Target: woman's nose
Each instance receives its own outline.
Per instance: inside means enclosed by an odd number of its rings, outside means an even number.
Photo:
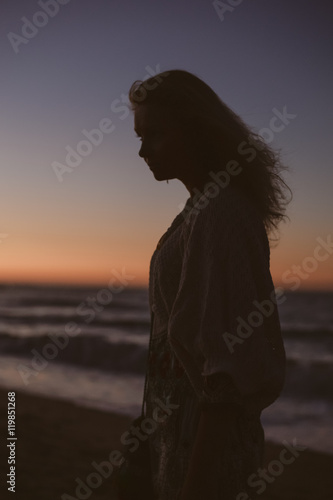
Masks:
[[[144,143],[142,142],[140,149],[138,154],[139,154],[140,157],[145,158],[147,156],[146,152],[146,148]]]

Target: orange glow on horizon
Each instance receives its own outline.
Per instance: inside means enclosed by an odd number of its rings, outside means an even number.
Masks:
[[[116,240],[104,242],[89,240],[70,241],[57,239],[56,243],[52,241],[40,241],[36,239],[28,242],[12,236],[4,240],[0,248],[1,252],[0,283],[38,283],[106,286],[113,277],[113,270],[117,273],[123,273],[128,276],[128,286],[148,286],[150,259],[157,243],[154,237],[139,240],[140,244],[133,243],[135,238],[124,245],[122,241]],[[288,245],[282,245],[271,251],[271,273],[275,287],[281,287],[286,290],[333,290],[333,258],[328,249],[322,248],[316,260],[315,254],[313,241],[297,243],[291,240]]]
[[[116,283],[119,275],[122,274],[129,287],[147,287],[149,278],[148,273],[147,266],[141,267],[118,265],[108,269],[93,269],[55,268],[46,270],[45,268],[36,269],[21,269],[2,271],[0,275],[0,284],[7,283],[45,284],[66,285],[78,285],[107,286],[110,280]],[[275,288],[282,288],[287,291],[333,291],[332,276],[321,272],[321,275],[311,276],[306,280],[302,280],[296,281],[295,277],[291,283],[287,283],[285,280],[281,279],[281,274],[274,272],[272,277]],[[112,272],[113,268],[117,272],[114,276]]]
[[[112,276],[112,272],[98,272],[91,270],[90,272],[86,270],[81,273],[63,269],[62,272],[55,270],[48,271],[42,270],[30,272],[26,270],[15,273],[9,273],[2,272],[0,276],[0,284],[31,284],[68,285],[107,286],[111,279],[116,283],[117,278]],[[126,280],[128,282],[128,286],[139,287],[148,286],[148,277],[143,273],[135,272],[135,269],[131,269],[124,267],[125,270],[123,274],[126,279],[126,275],[134,275],[133,279]],[[116,268],[121,271],[121,267]]]

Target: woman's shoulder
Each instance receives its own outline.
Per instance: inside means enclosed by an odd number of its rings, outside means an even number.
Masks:
[[[238,227],[238,229],[249,229],[249,226],[253,227],[263,227],[263,221],[258,209],[245,193],[238,188],[230,185],[224,189],[217,186],[211,186],[207,185],[206,189],[201,193],[194,197],[191,204],[187,206],[186,217],[187,226],[202,226],[207,228],[212,227],[216,229],[219,227],[226,231],[228,227],[233,228]]]
[[[270,249],[268,238],[262,217],[255,205],[238,189],[231,186],[222,190],[213,197],[211,193],[204,193],[191,203],[191,209],[187,212],[185,220],[181,227],[181,238],[184,247],[199,248],[206,248],[208,252],[221,249],[239,247],[245,252],[259,254],[269,259]]]

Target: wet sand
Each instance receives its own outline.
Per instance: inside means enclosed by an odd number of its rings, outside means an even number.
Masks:
[[[81,487],[81,497],[77,497],[76,489],[78,485],[77,477],[85,484],[88,476],[96,470],[92,464],[108,460],[111,450],[121,450],[120,436],[127,430],[132,418],[75,405],[74,403],[16,392],[16,494],[7,492],[6,475],[9,471],[7,442],[7,391],[0,389],[1,474],[0,497],[18,500],[73,500],[77,498],[88,498],[92,500],[116,500],[111,483],[112,474],[106,479],[102,479],[100,487],[87,489]],[[294,452],[295,460],[291,463],[280,466],[277,462],[284,445],[266,443],[266,467],[270,467],[268,474],[271,484],[261,479],[266,488],[259,497],[265,500],[333,500],[333,456],[307,450]],[[281,456],[291,462],[293,456],[290,451]],[[253,488],[254,492],[259,490],[259,485]]]

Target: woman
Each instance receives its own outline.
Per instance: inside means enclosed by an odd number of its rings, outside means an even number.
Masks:
[[[157,500],[244,500],[255,497],[257,487],[254,478],[263,461],[264,435],[260,420],[261,411],[276,400],[284,384],[285,357],[273,284],[269,268],[269,244],[267,235],[273,232],[284,217],[288,188],[278,173],[283,169],[276,154],[227,107],[207,84],[189,72],[173,69],[132,85],[129,96],[134,113],[135,129],[142,142],[139,154],[147,163],[156,180],[180,179],[190,193],[183,210],[177,216],[159,242],[151,260],[150,269],[149,293],[152,321],[146,402],[146,415],[159,423],[149,437],[153,489]]]

